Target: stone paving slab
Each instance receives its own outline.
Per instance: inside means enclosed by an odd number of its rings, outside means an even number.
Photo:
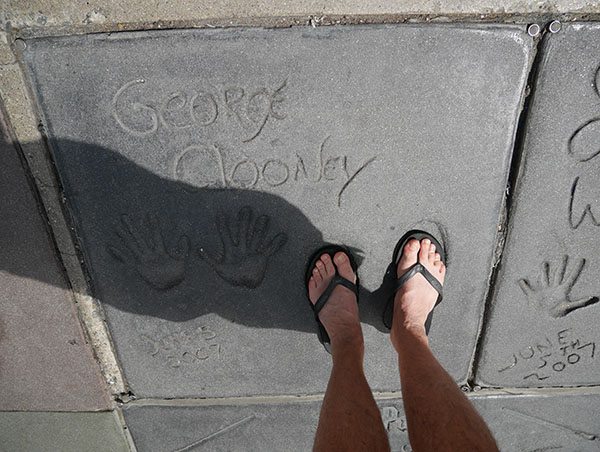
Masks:
[[[339,0],[335,2],[324,2],[317,0],[299,0],[292,2],[278,2],[270,0],[257,0],[250,3],[243,0],[224,0],[212,1],[202,0],[191,5],[181,0],[149,5],[146,0],[91,0],[84,2],[60,0],[30,0],[25,3],[19,0],[5,0],[0,8],[0,27],[4,29],[9,22],[14,28],[32,27],[46,31],[51,27],[91,30],[154,27],[158,28],[175,25],[200,26],[243,24],[254,21],[258,25],[280,24],[288,17],[296,18],[297,23],[304,24],[313,16],[315,23],[355,20],[355,22],[368,20],[377,15],[391,16],[388,20],[414,17],[421,21],[431,18],[444,21],[460,18],[514,20],[514,15],[532,15],[537,18],[541,15],[568,14],[580,17],[600,12],[597,3],[584,0],[549,0],[542,3],[506,0],[391,0],[384,2],[373,0]]]
[[[4,120],[0,114],[0,165],[2,172],[0,180],[0,330],[0,410],[36,410],[40,411],[83,410],[97,410],[108,407],[107,395],[98,367],[85,340],[69,290],[60,268],[52,243],[16,150],[6,135]]]
[[[600,314],[598,268],[600,264],[600,186],[598,182],[600,175],[600,30],[599,24],[574,24],[564,27],[560,33],[549,36],[544,43],[542,61],[527,127],[522,174],[517,190],[511,225],[498,279],[499,283],[493,303],[477,379],[483,384],[497,386],[531,386],[596,385],[600,383]]]
[[[126,452],[130,450],[122,428],[119,424],[114,412],[80,413],[25,412],[0,412],[0,450],[15,452],[53,452],[57,451],[66,452],[88,452],[97,451]]]
[[[229,406],[130,406],[123,411],[138,451],[219,450],[235,451],[250,450],[272,451],[289,450],[311,450],[319,415],[320,402]],[[600,399],[598,395],[566,396],[550,397],[518,396],[474,397],[473,402],[490,427],[502,451],[532,451],[536,450],[579,451],[597,451],[600,444],[600,427],[597,422],[597,407]],[[383,421],[389,436],[392,451],[411,451],[401,399],[378,400]]]
[[[388,292],[381,284],[396,241],[410,227],[425,227],[444,240],[450,260],[444,303],[437,309],[431,334],[434,350],[458,382],[466,379],[482,312],[519,106],[530,59],[531,40],[520,27],[381,26],[275,30],[241,29],[105,35],[27,41],[26,57],[51,138],[54,155],[96,292],[103,304],[126,376],[137,396],[168,397],[317,393],[325,389],[330,359],[318,343],[302,280],[306,258],[325,241],[344,243],[354,248],[361,262],[361,311],[367,343],[367,374],[375,390],[398,390],[396,359],[382,328],[381,315]]]

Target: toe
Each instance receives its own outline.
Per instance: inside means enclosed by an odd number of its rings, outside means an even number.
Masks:
[[[429,252],[430,256],[432,254],[435,254],[436,250],[436,247],[432,242],[430,246]]]
[[[316,263],[316,268],[318,271],[322,279],[325,279],[327,276],[327,274],[325,270],[325,266],[323,262],[320,260],[319,259]]]
[[[335,264],[336,264],[339,275],[350,281],[355,282],[356,280],[356,276],[353,270],[349,259],[345,252],[339,252],[335,254],[334,259]]]
[[[439,253],[435,253],[434,258],[434,262],[442,261],[441,260],[441,255]]]
[[[411,239],[406,244],[403,249],[401,258],[398,264],[398,275],[402,274],[402,272],[417,262],[417,257],[420,247],[420,243],[415,239]]]
[[[429,251],[431,244],[431,240],[426,238],[421,241],[421,243],[419,255],[419,261],[425,263],[423,262],[427,262]]]
[[[335,274],[335,268],[332,260],[330,255],[328,254],[323,254],[325,255],[321,256],[321,260],[324,264],[325,268],[325,271],[328,276]]]
[[[312,278],[314,279],[316,285],[320,285],[322,282],[322,278],[320,273],[317,267],[315,265],[315,267],[313,270],[313,274]]]

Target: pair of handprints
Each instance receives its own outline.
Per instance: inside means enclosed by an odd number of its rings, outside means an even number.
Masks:
[[[246,206],[241,209],[235,219],[221,213],[217,215],[216,223],[223,249],[221,255],[213,256],[201,246],[195,246],[197,254],[212,267],[215,272],[224,280],[233,285],[254,288],[258,287],[263,281],[270,257],[279,251],[287,241],[287,234],[279,233],[269,239],[270,223],[269,217],[265,215],[255,216],[251,208]],[[174,247],[169,247],[162,233],[159,219],[154,215],[148,214],[143,218],[137,220],[128,215],[124,214],[115,232],[118,238],[118,244],[108,245],[107,250],[115,259],[133,270],[145,281],[157,290],[165,290],[176,286],[184,280],[192,246],[188,237],[181,234]]]

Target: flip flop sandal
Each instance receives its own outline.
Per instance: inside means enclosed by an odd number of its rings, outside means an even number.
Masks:
[[[443,286],[419,261],[407,269],[403,275],[396,279],[395,288],[386,305],[383,316],[383,323],[390,330],[392,326],[395,294],[408,280],[419,273],[423,275],[430,284],[439,294],[434,308],[442,301],[443,295]],[[427,232],[419,230],[411,230],[401,237],[394,250],[392,261],[390,267],[396,276],[397,272],[397,266],[402,254],[404,247],[408,241],[414,238],[419,241],[427,237],[436,248],[436,252],[440,254],[442,263],[446,264],[446,257],[444,248],[437,239]],[[426,333],[428,333],[430,328],[433,315],[433,308],[427,318],[425,324]]]
[[[336,269],[336,273],[325,290],[314,305],[310,300],[308,293],[308,284],[314,268],[317,262],[323,254],[328,254],[333,261],[334,255],[340,251],[346,253],[349,258],[351,266],[356,275],[357,269],[357,265],[352,255],[348,249],[339,245],[326,245],[315,252],[310,258],[306,269],[305,278],[305,284],[308,301],[313,312],[318,326],[318,337],[327,352],[331,354],[331,345],[329,336],[324,326],[319,319],[318,315],[329,300],[332,293],[336,286],[341,285],[351,290],[356,296],[357,304],[358,302],[358,275],[356,278],[356,284],[340,276],[337,272],[337,267],[335,263],[332,263]]]

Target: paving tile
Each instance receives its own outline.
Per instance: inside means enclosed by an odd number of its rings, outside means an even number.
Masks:
[[[82,410],[95,410],[108,407],[108,400],[98,367],[86,342],[77,319],[76,309],[64,278],[45,224],[39,212],[40,208],[32,192],[16,150],[6,135],[4,121],[0,116],[0,166],[3,172],[0,181],[0,288],[0,410],[37,410],[41,411]]]
[[[39,412],[0,412],[0,450],[15,452],[40,452],[44,451],[53,452],[57,451],[66,452],[70,451],[77,452],[97,451],[126,452],[129,448],[122,428],[113,412],[100,412],[92,413],[88,412],[74,413]]]
[[[345,243],[360,253],[361,311],[367,343],[367,373],[375,389],[398,390],[395,357],[380,320],[387,293],[381,282],[397,239],[410,227],[423,226],[443,239],[450,258],[445,300],[436,311],[431,336],[436,353],[458,382],[466,379],[482,311],[519,107],[530,58],[531,40],[519,27],[381,26],[322,28],[198,30],[27,40],[26,59],[52,141],[53,152],[97,295],[104,305],[117,350],[130,385],[137,396],[168,397],[314,393],[325,389],[330,360],[318,342],[303,283],[304,265],[309,255],[324,241]]]
[[[209,450],[214,451],[260,450],[265,451],[296,450],[311,451],[319,415],[320,402],[227,406],[130,406],[123,411],[136,446],[140,452],[157,451]],[[600,398],[596,395],[566,395],[557,397],[521,396],[473,397],[473,402],[490,427],[502,451],[532,451],[536,450],[581,451],[597,451],[600,443],[600,429],[597,422],[597,408]],[[411,451],[401,399],[378,400],[384,424],[389,438],[392,451]]]
[[[539,396],[507,396],[474,398],[473,402],[488,424],[494,435],[501,451],[565,451],[596,451],[600,449],[600,426],[597,421],[600,398],[597,394],[587,394],[583,395]]]
[[[510,228],[477,374],[480,383],[495,386],[555,386],[600,384],[600,304],[598,298],[600,291],[597,268],[600,263],[600,208],[598,204],[600,193],[600,149],[598,145],[600,138],[600,25],[571,24],[545,40],[533,103],[529,112],[521,176],[518,184]]]

